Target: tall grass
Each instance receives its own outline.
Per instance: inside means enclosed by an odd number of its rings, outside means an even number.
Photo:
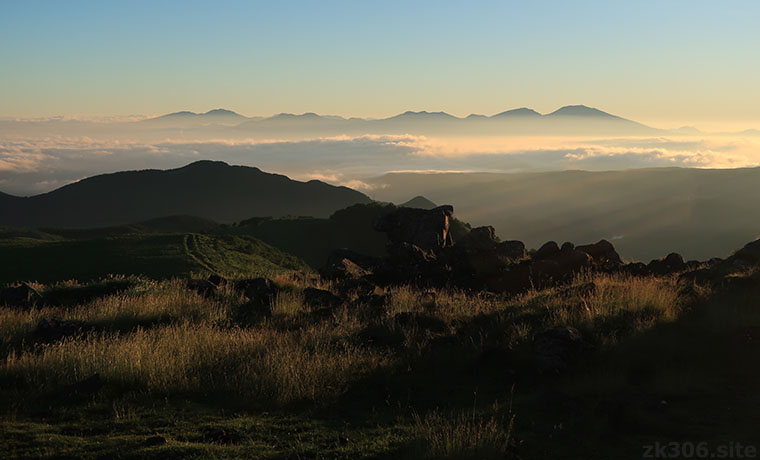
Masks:
[[[429,295],[406,285],[389,289],[391,302],[385,315],[362,317],[348,304],[326,317],[312,317],[303,304],[303,280],[280,280],[284,288],[274,302],[272,318],[236,324],[234,313],[246,300],[229,286],[210,299],[188,291],[181,281],[143,282],[125,293],[103,297],[75,307],[46,307],[25,311],[0,308],[0,338],[6,357],[0,368],[0,379],[30,388],[51,388],[99,373],[109,383],[154,393],[214,393],[235,395],[258,401],[285,404],[301,400],[317,401],[336,397],[363,375],[404,357],[419,355],[434,336],[454,336],[464,345],[477,343],[512,347],[530,341],[539,330],[562,324],[578,326],[600,344],[616,343],[624,336],[641,332],[660,322],[677,319],[683,304],[673,278],[640,278],[599,274],[579,276],[571,287],[532,291],[513,297],[471,294],[458,290],[435,290],[432,305]],[[83,326],[81,334],[51,343],[36,342],[34,330],[39,319],[52,317],[80,322]],[[402,338],[393,352],[356,340],[368,326]],[[395,321],[393,316],[406,311],[421,315],[408,322]]]
[[[514,416],[510,413],[505,416],[498,415],[498,405],[487,415],[477,413],[474,409],[470,412],[446,414],[436,410],[423,417],[417,414],[413,414],[413,426],[417,439],[417,447],[414,458],[443,459],[502,460],[509,457],[510,451],[510,443],[514,420]]]
[[[307,330],[289,333],[265,329],[220,328],[210,325],[187,322],[148,329],[139,328],[131,333],[101,333],[44,345],[39,350],[8,354],[0,370],[0,379],[21,381],[24,385],[40,389],[54,388],[61,384],[70,383],[97,373],[109,384],[163,394],[188,393],[234,395],[260,402],[290,403],[301,400],[318,401],[339,395],[351,381],[383,364],[385,360],[382,356],[357,347],[335,345],[330,339],[331,331],[327,326],[316,326]]]

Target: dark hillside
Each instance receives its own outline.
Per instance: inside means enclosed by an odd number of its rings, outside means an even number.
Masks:
[[[200,161],[178,169],[133,171],[95,176],[44,194],[26,198],[0,195],[0,225],[35,227],[95,227],[125,224],[174,215],[191,215],[219,221],[235,221],[254,216],[273,216],[300,215],[327,217],[335,211],[357,203],[367,203],[372,201],[363,194],[347,188],[334,186],[318,181],[298,182],[281,175],[265,173],[257,168],[229,165],[222,162]]]

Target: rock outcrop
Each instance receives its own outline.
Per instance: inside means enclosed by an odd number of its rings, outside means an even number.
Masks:
[[[390,213],[385,215],[375,222],[375,229],[386,233],[391,245],[396,245],[402,243],[410,244],[418,247],[424,251],[436,251],[453,244],[449,230],[453,213],[453,206],[444,205],[430,210],[410,208],[400,208]]]
[[[43,302],[43,296],[35,289],[26,283],[20,283],[19,285],[5,288],[0,291],[0,306],[4,306],[18,308],[30,308]]]

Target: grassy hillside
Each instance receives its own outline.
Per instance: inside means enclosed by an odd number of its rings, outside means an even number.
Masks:
[[[153,278],[164,278],[187,275],[194,273],[215,273],[226,276],[270,274],[285,270],[304,269],[306,265],[295,257],[284,253],[252,237],[242,236],[214,236],[191,233],[179,234],[132,234],[112,237],[69,240],[52,240],[25,238],[0,238],[0,284],[23,280],[45,282],[68,279],[86,280],[99,278],[109,274],[143,275]]]
[[[579,276],[571,287],[533,291],[511,298],[444,290],[424,294],[404,285],[386,290],[387,300],[381,308],[353,297],[328,312],[304,304],[305,286],[282,276],[276,280],[283,288],[270,318],[249,315],[250,304],[228,286],[209,299],[187,291],[181,281],[142,281],[125,292],[67,307],[47,307],[26,311],[0,307],[0,444],[7,459],[113,458],[132,459],[244,459],[580,459],[642,458],[645,446],[657,442],[705,442],[711,450],[729,443],[757,443],[756,389],[760,382],[759,369],[746,359],[760,352],[755,334],[760,328],[756,299],[760,278],[749,272],[739,289],[717,292],[705,286],[681,284],[673,277]],[[575,325],[585,341],[581,360],[561,374],[537,369],[533,337],[548,327]],[[64,339],[39,335],[37,324],[43,318],[59,318],[77,323],[80,332]],[[98,373],[103,386],[95,390],[72,385]],[[37,286],[43,293],[59,286]]]

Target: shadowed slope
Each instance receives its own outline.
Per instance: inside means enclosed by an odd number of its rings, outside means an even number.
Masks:
[[[173,215],[191,215],[221,221],[232,221],[257,216],[305,215],[325,218],[335,211],[357,203],[367,203],[371,201],[366,195],[344,187],[337,187],[318,181],[298,182],[281,175],[265,173],[257,168],[228,165],[222,162],[200,161],[178,169],[131,171],[92,177],[48,193],[27,198],[0,196],[0,225],[37,227],[44,226],[75,227],[90,227],[125,224]]]

